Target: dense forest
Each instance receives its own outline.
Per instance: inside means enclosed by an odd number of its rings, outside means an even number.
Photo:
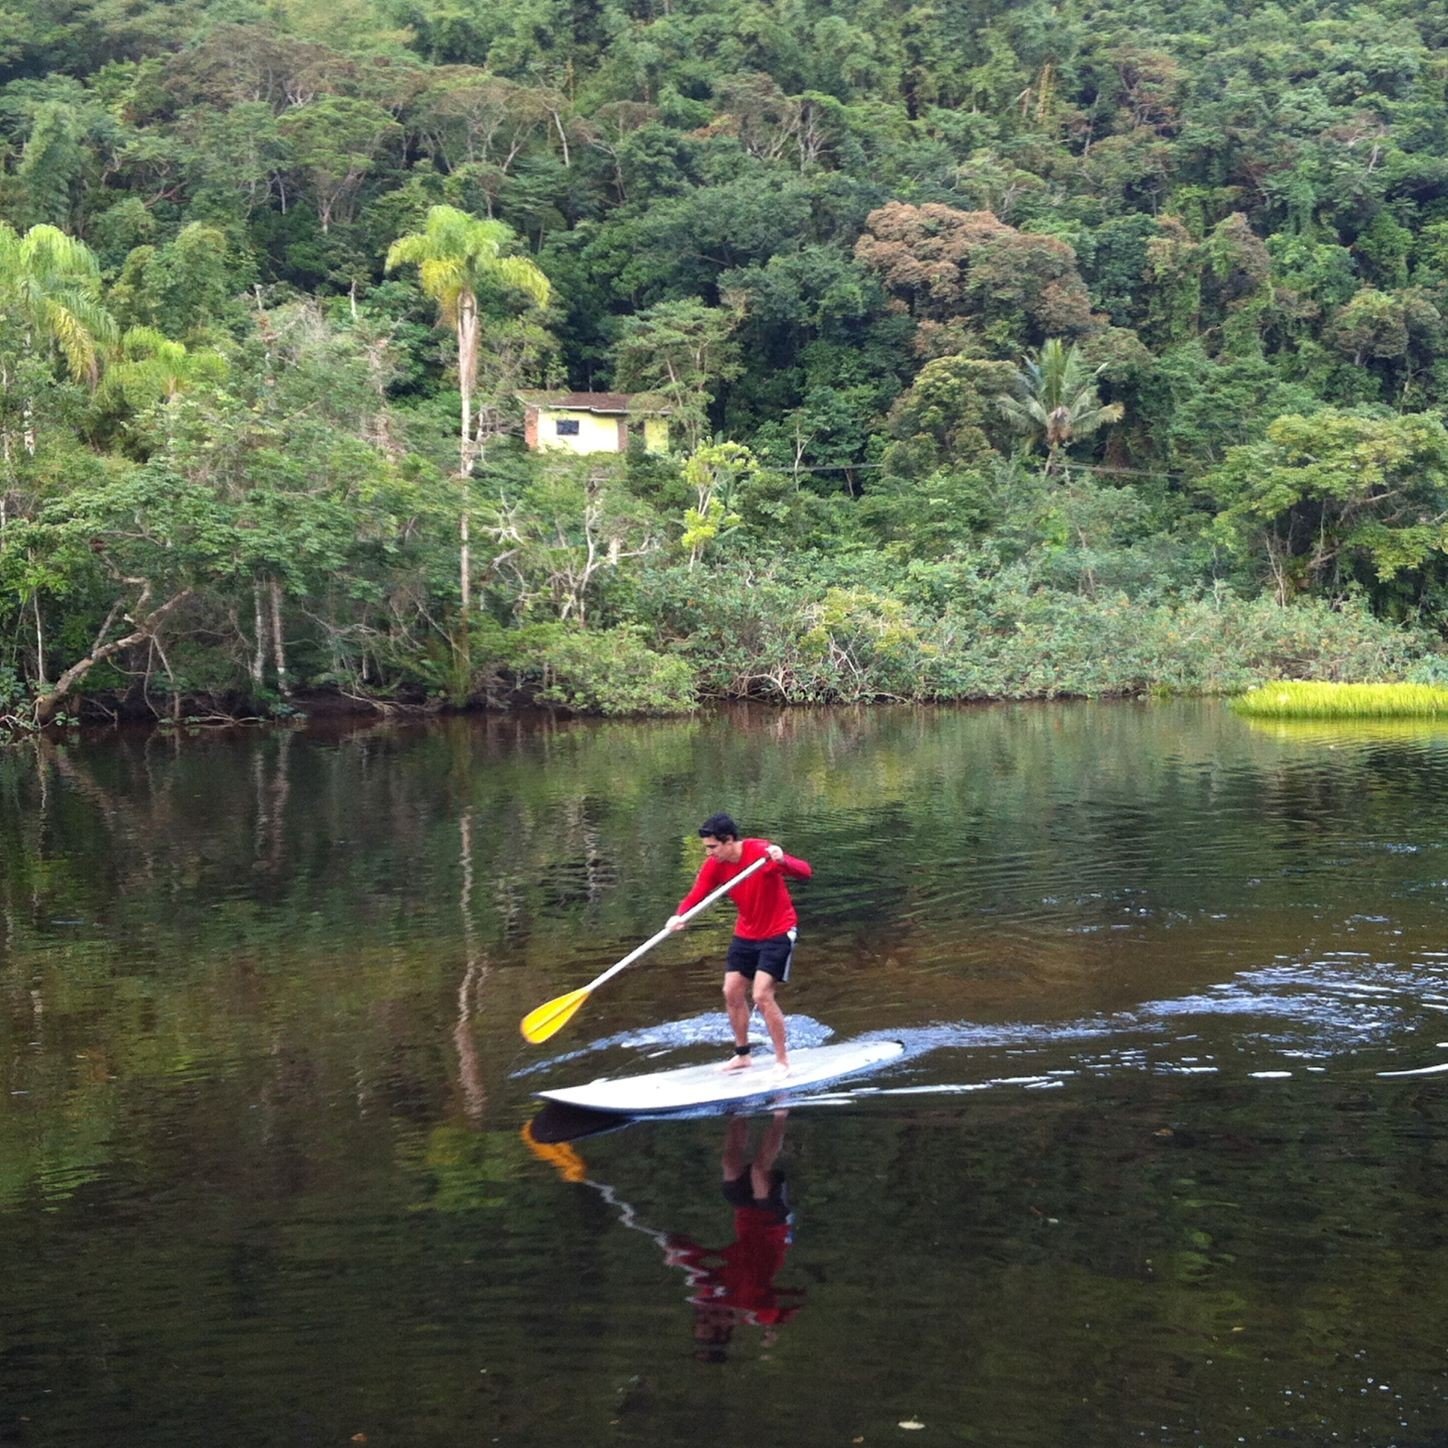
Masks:
[[[1441,679],[1448,560],[1448,5],[1297,3],[798,0],[17,0],[0,17],[0,711],[11,728],[99,714],[195,715],[534,702],[583,712],[675,711],[705,699],[957,699],[1233,689],[1266,676]],[[669,426],[670,450],[575,455],[526,448],[522,393],[614,390]]]

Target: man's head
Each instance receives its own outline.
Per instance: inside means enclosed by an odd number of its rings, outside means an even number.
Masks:
[[[701,838],[713,837],[722,842],[738,839],[740,835],[738,828],[731,816],[723,812],[718,812],[707,818],[699,828],[698,833]]]
[[[723,860],[729,863],[737,863],[742,855],[738,827],[728,814],[720,812],[710,816],[699,828],[698,832],[703,842],[705,852],[708,857]]]

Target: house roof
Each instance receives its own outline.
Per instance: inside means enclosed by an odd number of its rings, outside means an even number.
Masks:
[[[572,392],[524,391],[517,394],[520,400],[529,405],[606,414],[627,414],[633,410],[635,394],[609,392]],[[669,408],[649,407],[649,412],[668,413]]]

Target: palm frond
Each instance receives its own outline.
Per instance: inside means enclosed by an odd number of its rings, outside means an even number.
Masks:
[[[1018,398],[1003,394],[996,398],[997,407],[1009,425],[1019,432],[1033,432],[1045,427],[1046,415],[1039,402],[1034,397]]]
[[[429,209],[423,231],[398,238],[388,250],[385,265],[388,270],[404,265],[417,265],[422,290],[438,303],[441,321],[455,323],[463,298],[476,295],[489,284],[521,291],[541,305],[547,302],[551,289],[544,273],[528,258],[505,255],[506,249],[517,241],[512,229],[501,221],[477,218],[455,208],[439,204]]]
[[[88,246],[52,225],[38,225],[31,228],[19,244],[19,263],[40,278],[55,279],[64,278],[69,281],[98,291],[100,280],[99,262]]]
[[[57,299],[46,299],[41,313],[45,331],[63,356],[72,377],[95,383],[99,373],[95,339],[74,312]]]
[[[490,269],[498,281],[529,296],[540,306],[545,305],[551,294],[550,284],[546,276],[533,262],[521,257],[499,257]]]
[[[1125,412],[1121,403],[1102,404],[1095,384],[1105,368],[1089,368],[1076,343],[1068,345],[1058,338],[1047,339],[1034,357],[1024,358],[1014,380],[1019,396],[1003,395],[996,399],[997,406],[1010,425],[1020,431],[1036,433],[1053,458],[1076,438],[1089,435],[1105,425],[1119,421]]]

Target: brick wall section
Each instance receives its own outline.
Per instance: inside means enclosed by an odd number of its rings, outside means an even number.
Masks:
[[[529,406],[525,407],[524,428],[524,435],[526,447],[531,450],[536,450],[538,446],[538,423],[539,411],[538,406]]]

